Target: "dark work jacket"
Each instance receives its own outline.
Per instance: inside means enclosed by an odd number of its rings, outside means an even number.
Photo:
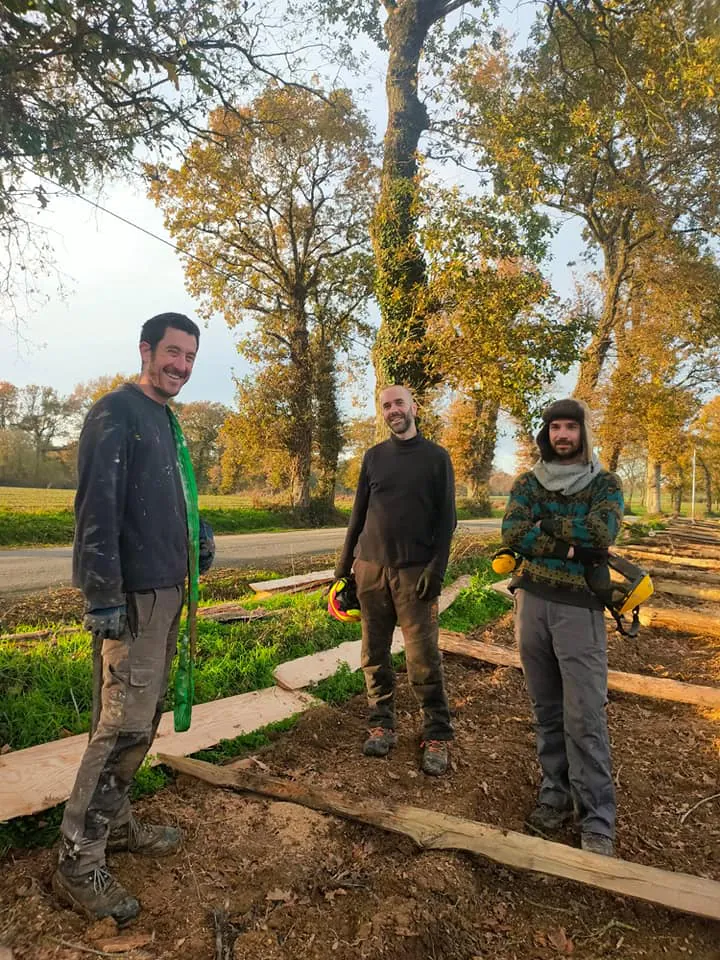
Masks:
[[[384,566],[399,567],[432,563],[434,572],[442,579],[447,565],[451,541],[456,522],[454,478],[450,457],[445,449],[417,434],[413,439],[401,440],[393,436],[369,449],[364,456],[351,517],[342,554],[337,568],[340,576],[349,573],[354,557]]]
[[[124,604],[126,593],[175,586],[184,583],[188,567],[188,541],[185,505],[172,431],[166,407],[149,398],[136,385],[124,384],[95,403],[86,417],[80,437],[78,455],[78,486],[75,501],[76,530],[73,552],[73,583],[82,590],[90,610]]]

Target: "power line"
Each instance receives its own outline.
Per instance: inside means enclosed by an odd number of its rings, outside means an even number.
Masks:
[[[181,248],[177,245],[163,237],[92,200],[74,190],[59,183],[46,175],[38,173],[31,168],[21,164],[17,164],[32,175],[50,184],[61,191],[67,193],[102,212],[135,229],[170,248],[180,255],[196,261],[214,273],[235,284],[242,285],[242,281],[194,254]],[[365,349],[368,345],[346,333],[347,339]]]

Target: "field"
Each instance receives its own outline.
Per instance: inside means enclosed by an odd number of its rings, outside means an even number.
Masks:
[[[0,547],[53,545],[68,544],[72,542],[74,530],[73,507],[75,490],[6,487],[0,486]],[[202,515],[212,526],[216,534],[234,534],[252,532],[277,532],[312,525],[298,517],[287,504],[260,494],[224,495],[200,495],[199,502]],[[337,496],[335,504],[335,513],[323,526],[341,526],[347,523],[352,506],[352,496]],[[493,497],[493,515],[501,517],[505,499]],[[458,509],[459,519],[471,519],[474,514],[466,509]]]

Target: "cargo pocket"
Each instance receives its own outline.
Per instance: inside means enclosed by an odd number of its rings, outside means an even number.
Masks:
[[[157,672],[154,667],[146,665],[131,665],[130,669],[125,708],[125,714],[124,731],[129,732],[144,732],[150,730],[157,706]]]

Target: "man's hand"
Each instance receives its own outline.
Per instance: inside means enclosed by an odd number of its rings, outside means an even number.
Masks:
[[[117,639],[121,636],[125,629],[127,618],[126,604],[114,607],[93,609],[88,612],[84,619],[84,626],[92,635],[101,639]]]
[[[431,563],[422,572],[416,584],[416,592],[419,599],[429,601],[437,598],[440,594],[442,586],[442,578],[436,574]]]
[[[573,549],[572,559],[576,560],[586,566],[599,566],[608,564],[609,554],[607,548],[590,547],[574,544]]]

